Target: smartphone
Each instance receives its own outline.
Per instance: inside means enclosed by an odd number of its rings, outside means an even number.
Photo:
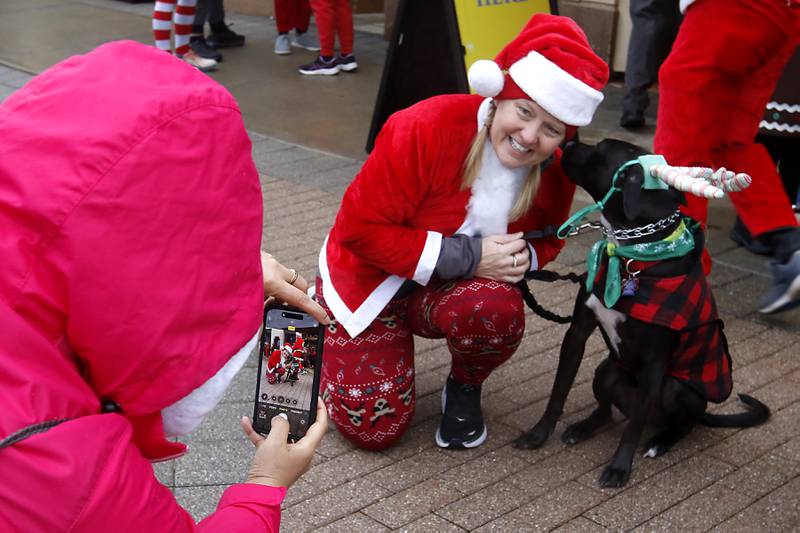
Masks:
[[[259,362],[253,422],[255,431],[265,435],[270,431],[272,418],[281,413],[286,413],[290,424],[289,439],[294,440],[302,438],[311,424],[315,421],[319,391],[325,327],[309,314],[301,310],[285,305],[273,305],[264,310],[263,327],[259,348]]]

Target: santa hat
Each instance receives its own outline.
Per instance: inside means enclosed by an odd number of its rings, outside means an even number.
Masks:
[[[516,38],[502,49],[494,60],[478,60],[470,68],[468,73],[469,83],[479,95],[499,99],[527,98],[534,101],[559,120],[570,126],[584,126],[590,123],[595,111],[603,99],[602,89],[608,81],[609,69],[605,62],[593,52],[584,33],[578,25],[570,18],[545,14],[535,14]]]

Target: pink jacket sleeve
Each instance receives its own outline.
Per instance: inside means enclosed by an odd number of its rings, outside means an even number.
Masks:
[[[280,527],[281,505],[286,493],[286,487],[271,487],[254,484],[238,484],[230,487],[225,491],[214,513],[198,524],[198,531],[254,532],[258,531],[271,532],[278,532]]]

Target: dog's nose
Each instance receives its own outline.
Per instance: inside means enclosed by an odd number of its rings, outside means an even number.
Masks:
[[[565,152],[572,149],[573,148],[578,144],[578,142],[573,140],[570,140],[565,144],[564,149]]]

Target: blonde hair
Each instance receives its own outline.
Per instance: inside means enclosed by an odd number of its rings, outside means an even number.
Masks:
[[[471,187],[475,181],[481,168],[484,147],[489,137],[489,132],[496,110],[496,106],[493,100],[484,125],[475,135],[463,167],[461,191]],[[539,164],[532,166],[518,197],[509,214],[509,223],[517,220],[523,216],[529,209],[539,184],[541,173],[541,168]]]

